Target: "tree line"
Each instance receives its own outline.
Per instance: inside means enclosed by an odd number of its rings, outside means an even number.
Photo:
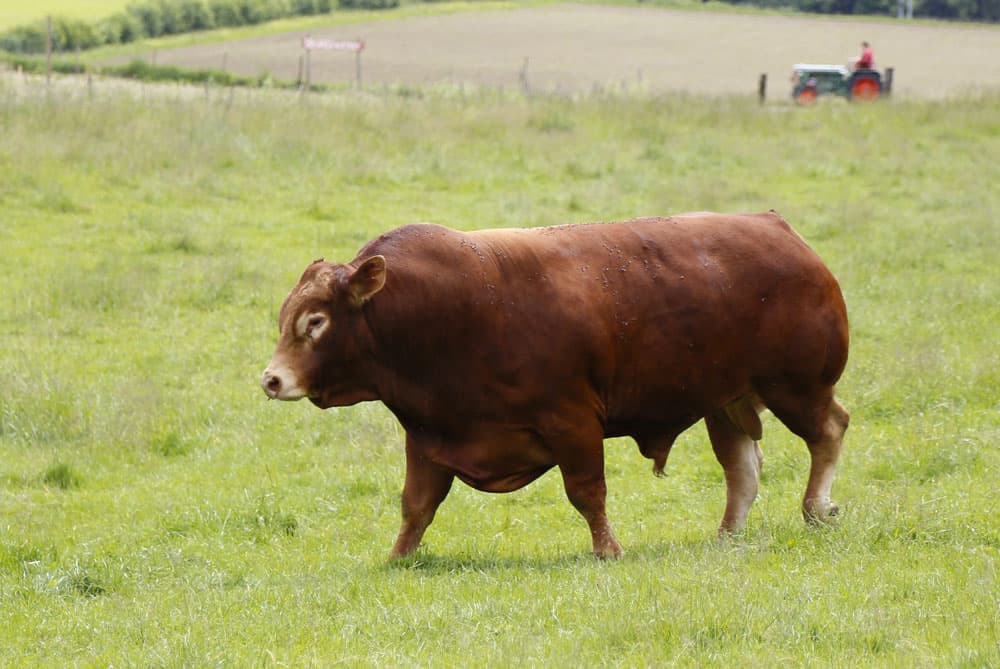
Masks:
[[[898,16],[903,0],[724,0],[730,4],[754,6],[769,8],[793,9],[804,12],[825,14]],[[1000,0],[912,0],[912,11],[914,17],[986,22],[1000,22]]]

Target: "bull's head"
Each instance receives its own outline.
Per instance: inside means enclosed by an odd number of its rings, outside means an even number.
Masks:
[[[271,361],[262,375],[261,386],[269,398],[292,401],[307,397],[320,408],[352,404],[367,399],[375,399],[373,392],[358,376],[358,368],[369,348],[370,335],[363,314],[364,305],[384,286],[386,279],[386,262],[383,256],[377,255],[360,262],[337,265],[318,260],[309,265],[282,305],[279,316],[279,339]]]

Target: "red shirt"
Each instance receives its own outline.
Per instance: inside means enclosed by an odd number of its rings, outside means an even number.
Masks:
[[[865,47],[860,58],[857,63],[857,69],[871,69],[874,65],[874,58],[873,49],[870,47]]]

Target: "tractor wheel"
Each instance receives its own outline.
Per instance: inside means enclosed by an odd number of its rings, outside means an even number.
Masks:
[[[817,101],[817,93],[815,89],[810,87],[801,89],[796,97],[796,102],[801,106],[811,106]]]
[[[852,100],[873,100],[878,98],[881,93],[881,85],[879,81],[872,77],[857,77],[851,85],[850,96]]]

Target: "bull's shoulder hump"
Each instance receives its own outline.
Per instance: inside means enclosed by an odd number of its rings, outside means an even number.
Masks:
[[[447,236],[454,236],[462,234],[457,231],[439,224],[424,222],[418,222],[404,225],[382,234],[375,241],[391,241],[396,240],[413,241],[427,239],[432,240]]]
[[[358,253],[357,258],[361,260],[375,254],[390,254],[394,251],[406,248],[414,248],[424,244],[434,245],[449,237],[457,237],[463,234],[444,226],[432,223],[412,223],[385,232],[365,245]]]

